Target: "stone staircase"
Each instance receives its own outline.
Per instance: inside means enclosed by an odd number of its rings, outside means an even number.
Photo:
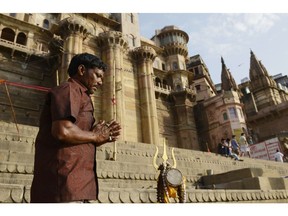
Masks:
[[[248,168],[262,170],[265,172],[265,177],[283,179],[284,176],[288,176],[288,167],[286,163],[279,163],[272,161],[257,160],[244,157],[244,161],[237,161],[212,153],[175,148],[174,152],[177,163],[177,167],[186,178],[186,201],[190,203],[205,202],[288,202],[288,190],[287,186],[284,182],[282,187],[253,188],[227,187],[218,185],[218,188],[205,187],[202,180],[206,176],[219,175],[225,173]],[[100,186],[99,203],[153,203],[157,202],[156,191],[158,173],[153,166],[152,162],[156,150],[155,146],[143,143],[123,142],[117,142],[116,160],[113,160],[114,143],[106,144],[97,149],[97,170]],[[30,187],[33,176],[34,144],[38,128],[25,125],[18,125],[20,134],[18,135],[15,125],[11,123],[0,122],[0,202],[17,203],[25,203],[30,201]],[[160,146],[156,164],[162,163],[163,147]],[[167,147],[167,153],[169,158],[168,161],[173,164],[171,157],[171,148]],[[242,179],[247,178],[243,174]]]

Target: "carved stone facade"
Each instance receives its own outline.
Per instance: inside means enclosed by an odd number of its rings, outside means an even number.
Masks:
[[[15,122],[34,126],[38,126],[38,121],[45,95],[48,89],[68,79],[67,71],[68,65],[74,55],[83,52],[91,53],[101,57],[108,66],[102,89],[91,96],[94,103],[96,119],[110,119],[115,118],[121,123],[123,130],[121,136],[122,141],[142,142],[161,146],[165,138],[170,146],[198,150],[214,150],[219,140],[244,131],[248,133],[243,108],[249,113],[252,106],[248,103],[244,105],[240,100],[241,94],[230,72],[222,60],[222,92],[218,93],[210,76],[209,71],[200,55],[189,57],[187,45],[189,38],[188,34],[174,26],[168,26],[156,31],[155,35],[149,40],[140,36],[138,15],[133,13],[119,14],[57,14],[0,14],[0,78],[3,82],[0,86],[0,95],[1,121]],[[282,91],[278,91],[276,83],[270,79],[265,68],[251,57],[251,88],[254,92],[254,100],[258,110],[269,105],[279,106],[279,110],[272,115],[288,116],[281,109],[283,99],[287,101],[287,94]],[[264,70],[262,78],[255,74],[259,70]],[[250,123],[253,127],[257,128],[256,124]],[[263,90],[262,85],[268,87]],[[266,96],[271,94],[271,99]]]
[[[242,101],[244,105],[244,111],[246,115],[247,119],[247,123],[249,132],[253,138],[254,142],[257,142],[277,136],[281,141],[288,133],[288,129],[287,125],[288,117],[288,91],[286,86],[281,85],[281,82],[277,83],[269,74],[269,73],[263,64],[257,58],[251,50],[250,65],[250,81],[240,84],[239,87],[243,94]],[[285,149],[283,144],[283,153],[286,148]]]

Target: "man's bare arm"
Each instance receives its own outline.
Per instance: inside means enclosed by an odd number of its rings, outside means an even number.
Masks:
[[[52,130],[51,132],[54,137],[60,141],[66,143],[76,144],[89,143],[93,143],[99,146],[107,142],[109,142],[117,140],[120,134],[121,127],[120,127],[119,123],[115,122],[116,121],[109,122],[111,126],[106,126],[108,125],[104,122],[106,121],[101,121],[97,124],[94,127],[92,131],[85,131],[80,129],[79,127],[68,120],[61,120],[57,121],[52,122]]]
[[[79,128],[79,127],[68,120],[57,120],[59,121],[54,121],[52,124],[52,128],[51,132],[54,138],[55,138],[60,141],[65,143],[78,144],[93,142],[93,144],[96,140],[96,134],[90,131],[84,131]]]

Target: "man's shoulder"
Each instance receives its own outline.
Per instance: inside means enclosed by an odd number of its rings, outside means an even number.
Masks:
[[[56,92],[63,91],[63,89],[71,88],[70,87],[71,83],[66,81],[66,82],[61,83],[60,85],[56,86],[51,89],[51,92]]]

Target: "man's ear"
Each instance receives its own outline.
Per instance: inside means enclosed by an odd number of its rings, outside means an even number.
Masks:
[[[85,66],[81,64],[81,65],[78,66],[78,71],[77,71],[80,76],[83,76],[85,72]]]

